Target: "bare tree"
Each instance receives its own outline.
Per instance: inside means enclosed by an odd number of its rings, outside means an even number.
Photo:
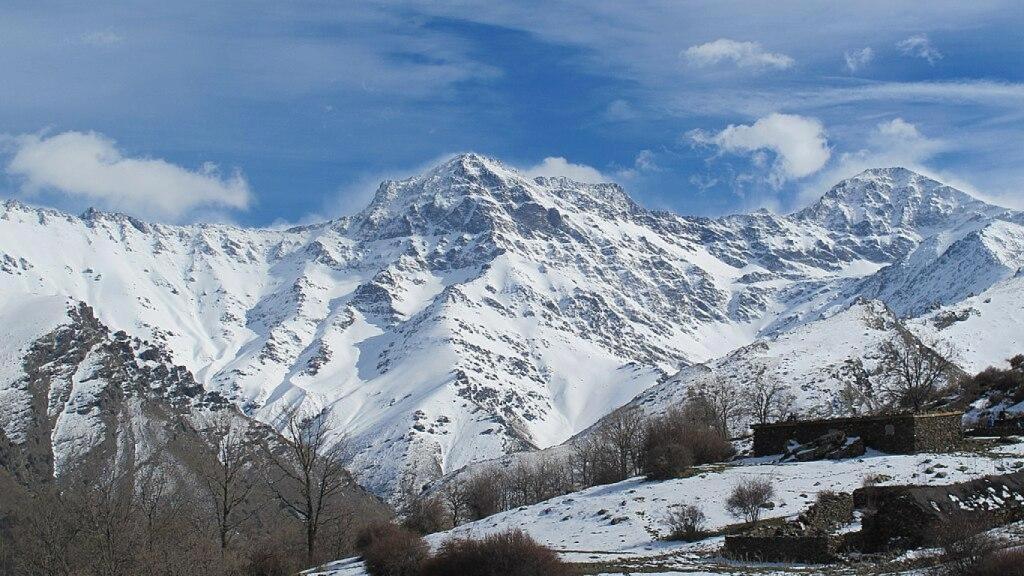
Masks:
[[[645,427],[645,419],[642,411],[635,408],[620,408],[607,416],[602,422],[597,431],[599,442],[604,446],[613,450],[613,463],[617,480],[622,480],[638,473],[640,466]]]
[[[331,437],[332,430],[327,410],[308,412],[295,408],[282,413],[283,427],[282,433],[288,444],[282,449],[275,449],[264,443],[265,450],[273,469],[269,482],[269,486],[279,501],[304,524],[307,560],[311,565],[315,560],[318,530],[324,525],[338,520],[338,511],[333,499],[350,485],[350,477],[343,465],[343,440]]]
[[[252,470],[253,456],[252,443],[247,439],[245,429],[237,424],[230,413],[225,413],[206,434],[208,440],[215,453],[215,460],[200,465],[200,474],[209,504],[213,510],[218,530],[219,543],[222,553],[227,550],[236,531],[255,514],[255,510],[248,505],[255,486]]]
[[[861,359],[857,358],[848,360],[832,374],[842,385],[836,395],[834,403],[839,412],[845,414],[876,414],[882,412],[885,407],[881,392],[875,384],[872,373],[865,366]]]
[[[456,478],[445,484],[438,493],[445,505],[450,516],[450,521],[452,526],[458,526],[460,521],[464,520],[468,501],[468,497],[466,488],[459,479]]]
[[[941,397],[944,392],[951,384],[957,370],[951,359],[955,353],[951,346],[939,341],[924,343],[910,335],[905,334],[883,342],[879,347],[880,363],[879,367],[882,379],[882,390],[893,408],[907,410],[915,413],[923,411],[930,404]]]
[[[772,375],[767,373],[767,367],[760,367],[750,387],[746,390],[745,397],[746,408],[756,423],[763,424],[784,418],[791,410],[795,401],[795,396],[776,378]]]
[[[490,466],[477,472],[465,482],[465,492],[467,511],[470,518],[474,520],[481,519],[494,514],[502,510],[502,486],[506,481],[501,469],[494,466]]]
[[[775,495],[775,488],[768,478],[752,478],[743,480],[735,486],[726,501],[726,508],[729,513],[738,518],[742,518],[749,523],[756,523],[760,518],[761,512]]]
[[[739,391],[731,381],[719,378],[712,378],[699,384],[693,392],[693,396],[690,400],[691,410],[698,412],[705,412],[708,419],[712,421],[725,437],[730,437],[730,431],[732,423],[741,412],[743,407],[743,399]]]

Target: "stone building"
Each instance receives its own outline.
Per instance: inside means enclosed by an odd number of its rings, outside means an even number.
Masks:
[[[962,438],[961,413],[956,412],[925,414],[904,414],[808,420],[789,421],[753,426],[754,433],[753,450],[755,456],[762,456],[784,453],[792,440],[802,444],[811,442],[834,430],[842,431],[847,437],[859,437],[866,447],[889,453],[906,454],[924,452],[944,452],[957,448]]]

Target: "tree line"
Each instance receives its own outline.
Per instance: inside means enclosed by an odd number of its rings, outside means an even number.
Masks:
[[[343,466],[345,443],[331,437],[330,419],[325,412],[306,413],[294,410],[281,415],[284,442],[268,440],[266,433],[226,414],[201,433],[207,450],[188,450],[190,462],[174,466],[166,446],[144,461],[132,461],[130,457],[92,454],[75,459],[76,464],[48,482],[20,483],[13,474],[0,474],[0,573],[33,576],[134,576],[145,573],[160,576],[285,576],[321,562],[351,555],[355,534],[365,525],[391,517],[385,506],[356,486]]]

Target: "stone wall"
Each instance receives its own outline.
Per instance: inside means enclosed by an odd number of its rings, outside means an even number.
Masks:
[[[958,412],[919,415],[912,417],[913,435],[913,453],[928,452],[949,452],[957,449],[963,441],[962,414]]]
[[[809,530],[830,531],[853,520],[854,510],[854,500],[851,494],[840,492],[820,492],[818,496],[816,502],[796,519]]]
[[[1005,475],[986,477],[963,483],[940,486],[878,486],[861,488],[854,492],[855,505],[864,511],[861,535],[864,551],[874,551],[890,549],[905,549],[938,545],[950,529],[980,531],[1024,519],[1024,471]]]
[[[729,558],[752,561],[773,562],[829,563],[836,561],[836,552],[841,540],[828,534],[772,535],[726,535],[724,553]]]
[[[726,536],[724,554],[732,558],[768,562],[787,562],[830,563],[836,560],[838,551],[844,544],[843,538],[829,533],[836,528],[853,520],[853,496],[847,493],[822,492],[815,503],[795,520],[781,525],[759,525],[742,534]]]
[[[754,455],[761,456],[783,453],[789,440],[805,443],[813,441],[831,430],[840,430],[850,437],[860,437],[866,446],[885,452],[892,453],[940,452],[954,449],[962,436],[960,412],[916,415],[910,414],[781,422],[754,426]]]

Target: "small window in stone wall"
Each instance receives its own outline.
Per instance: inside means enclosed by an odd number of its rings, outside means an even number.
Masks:
[[[894,425],[890,424],[886,424],[885,429],[885,435],[888,436],[894,436],[895,434],[895,430]]]

